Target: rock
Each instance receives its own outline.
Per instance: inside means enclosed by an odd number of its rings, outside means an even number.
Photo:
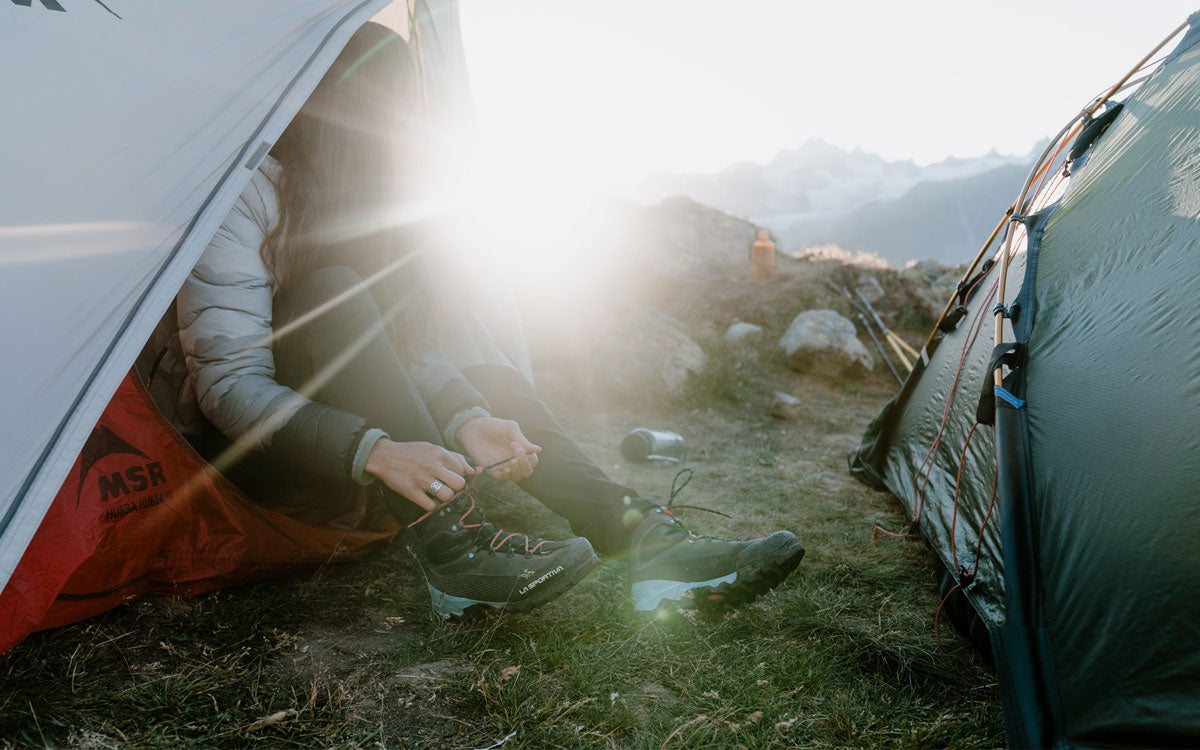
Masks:
[[[873,276],[864,273],[859,275],[855,283],[856,288],[859,294],[871,304],[873,305],[885,296],[885,291],[877,279]]]
[[[771,415],[779,419],[790,420],[797,420],[801,415],[801,408],[802,404],[801,400],[790,394],[779,392],[775,392],[773,398],[771,409]]]
[[[909,263],[900,273],[901,278],[905,279],[919,286],[927,287],[936,295],[942,298],[943,302],[954,292],[966,266],[948,266],[932,259],[923,259]]]
[[[750,323],[740,322],[736,322],[729,327],[725,334],[724,338],[726,343],[732,345],[746,344],[753,340],[760,338],[763,331],[762,327]]]
[[[842,368],[872,370],[874,365],[873,358],[858,338],[853,324],[833,310],[807,310],[796,316],[779,342],[779,346],[786,353],[789,366],[796,370],[807,370],[813,365],[828,362]]]
[[[908,284],[911,297],[920,304],[926,316],[934,320],[940,315],[950,297],[955,291],[965,269],[963,266],[950,267],[931,259],[924,259],[910,263],[900,273],[900,278]]]

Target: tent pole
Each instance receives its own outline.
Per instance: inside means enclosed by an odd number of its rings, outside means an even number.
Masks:
[[[1010,209],[1010,215],[1006,217],[1010,223],[1010,228],[1007,234],[1001,267],[997,298],[997,306],[998,310],[995,314],[995,335],[994,340],[996,345],[1003,343],[1003,328],[1004,312],[1002,308],[1006,297],[1006,282],[1009,268],[1013,237],[1013,224],[1019,223],[1019,219],[1012,217],[1011,212],[1019,207],[1023,211],[1030,187],[1047,165],[1046,160],[1052,148],[1060,142],[1071,128],[1079,121],[1088,119],[1116,93],[1149,61],[1173,38],[1189,27],[1189,21],[1185,21],[1169,34],[1099,98],[1070,121],[1046,146],[1027,179],[1018,198]],[[993,381],[996,386],[1003,386],[1003,365],[996,368],[993,374]]]
[[[1128,80],[1145,66],[1169,41],[1182,32],[1190,25],[1188,19],[1175,29],[1148,53],[1085,112],[1090,117],[1101,106],[1120,90]]]

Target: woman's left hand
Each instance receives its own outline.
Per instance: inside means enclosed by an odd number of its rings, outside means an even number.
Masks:
[[[502,481],[518,482],[530,476],[538,463],[538,453],[542,448],[527,440],[516,421],[487,417],[477,417],[466,422],[457,432],[455,439],[477,466],[487,466],[508,458],[513,459],[488,471],[488,475]]]

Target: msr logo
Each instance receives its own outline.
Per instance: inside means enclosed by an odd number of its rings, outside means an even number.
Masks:
[[[102,473],[98,476],[97,482],[101,502],[133,492],[141,492],[153,486],[167,483],[160,463],[152,462],[141,466],[132,466],[126,469],[124,473],[116,472],[106,475]]]
[[[142,452],[115,434],[107,426],[96,426],[81,452],[79,481],[77,492],[77,509],[89,476],[94,473],[96,477],[96,491],[100,501],[105,502],[128,494],[141,492],[167,482],[161,463],[151,460]],[[107,457],[122,455],[143,459],[118,471],[95,470],[98,464]]]
[[[63,7],[58,0],[38,0],[41,6],[47,10],[62,12],[66,12],[66,8]],[[116,18],[121,19],[121,17],[100,0],[91,0],[94,2]],[[31,7],[33,0],[11,0],[12,4],[25,7]]]

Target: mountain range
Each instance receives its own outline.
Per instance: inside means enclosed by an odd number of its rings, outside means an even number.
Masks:
[[[922,167],[910,161],[889,161],[861,150],[848,151],[819,140],[812,140],[797,149],[782,151],[769,163],[741,162],[714,174],[657,173],[637,188],[634,196],[645,203],[680,194],[770,229],[783,251],[800,252],[809,247],[836,244],[847,250],[872,252],[899,267],[916,258],[931,258],[952,264],[970,260],[1018,192],[1034,155],[1009,156],[994,152],[975,158],[952,158]]]

